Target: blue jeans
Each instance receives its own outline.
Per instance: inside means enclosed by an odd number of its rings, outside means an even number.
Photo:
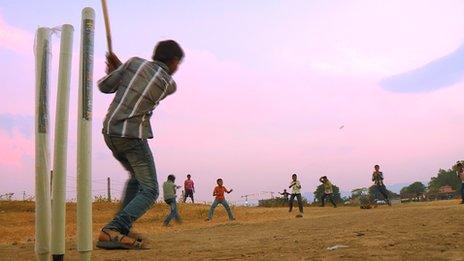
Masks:
[[[331,202],[334,207],[336,207],[336,203],[334,202],[333,195],[332,193],[325,193],[325,191],[321,198],[321,206],[323,207],[325,204],[325,199],[328,198],[330,202]]]
[[[464,204],[464,183],[461,183],[461,195],[462,201]]]
[[[211,207],[208,213],[208,219],[211,220],[214,213],[214,211],[218,204],[219,204],[223,205],[228,214],[229,220],[234,220],[234,216],[233,216],[232,212],[228,203],[225,199],[223,200],[219,200],[215,199],[211,206]]]
[[[293,205],[295,197],[297,198],[298,205],[300,213],[303,213],[303,203],[302,198],[300,193],[294,194],[292,193],[290,197],[289,206],[289,212],[291,212],[293,208]]]
[[[176,200],[177,199],[173,198],[171,199],[165,200],[166,204],[168,204],[170,207],[170,211],[169,215],[165,218],[164,223],[166,225],[168,225],[173,218],[177,221],[179,222],[181,221],[180,216],[178,212]]]
[[[105,142],[112,152],[114,157],[118,160],[129,173],[130,177],[126,184],[125,190],[120,210],[116,215],[111,222],[107,224],[104,228],[114,229],[123,234],[127,235],[130,231],[132,224],[146,212],[147,212],[158,197],[159,191],[154,161],[153,156],[149,147],[147,140],[131,138],[127,138],[104,135]]]
[[[386,202],[389,202],[389,199],[387,190],[385,186],[386,185],[376,185],[376,187],[379,193],[382,194],[383,197],[385,198]]]

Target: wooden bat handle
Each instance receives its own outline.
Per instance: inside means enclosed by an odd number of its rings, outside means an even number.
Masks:
[[[101,0],[103,12],[105,24],[107,40],[108,51],[111,53],[113,52],[110,26],[108,10],[107,5],[107,1],[105,0]]]

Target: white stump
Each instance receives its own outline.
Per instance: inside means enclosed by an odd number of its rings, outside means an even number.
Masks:
[[[82,22],[80,60],[80,71],[78,101],[78,126],[77,149],[77,236],[78,241],[77,247],[82,260],[90,260],[92,247],[92,204],[91,181],[91,146],[92,100],[93,65],[94,33],[94,20],[95,14],[93,9],[88,7],[83,9],[82,14]]]
[[[38,260],[49,260],[50,256],[50,224],[51,226],[50,211],[51,211],[49,178],[50,172],[49,157],[49,109],[48,105],[49,93],[49,80],[50,56],[50,30],[47,28],[38,28],[36,36],[35,54],[36,56],[36,85],[35,114],[35,194],[35,226],[36,230],[35,237],[35,250]]]
[[[68,130],[69,93],[70,89],[71,66],[73,33],[74,31],[73,25],[65,24],[62,28],[61,36],[59,68],[55,128],[54,151],[52,190],[52,224],[51,245],[52,255],[55,257],[64,255],[65,251],[65,222],[66,200],[66,178],[67,156]]]

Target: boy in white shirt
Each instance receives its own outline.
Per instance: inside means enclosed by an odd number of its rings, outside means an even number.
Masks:
[[[289,212],[291,212],[293,208],[293,202],[295,197],[297,198],[299,210],[301,212],[295,217],[301,218],[299,217],[303,217],[303,204],[301,194],[301,185],[299,181],[297,179],[297,174],[293,174],[292,176],[292,180],[289,187],[290,189],[291,187],[292,191],[290,198],[289,207]]]

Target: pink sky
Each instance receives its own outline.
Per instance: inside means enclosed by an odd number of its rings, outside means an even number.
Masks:
[[[177,93],[167,99],[158,107],[152,120],[155,136],[150,142],[154,154],[160,183],[171,173],[176,174],[179,182],[190,172],[197,184],[197,196],[202,200],[209,200],[216,178],[223,177],[227,186],[233,188],[232,201],[239,201],[241,195],[267,191],[282,191],[294,171],[300,175],[304,191],[312,192],[318,184],[318,177],[325,174],[344,191],[370,184],[370,173],[374,163],[382,166],[388,184],[428,181],[439,168],[446,168],[462,157],[464,131],[462,101],[464,82],[460,73],[448,84],[430,88],[411,86],[415,91],[402,90],[397,93],[380,85],[383,80],[424,66],[454,52],[464,43],[464,3],[460,1],[393,1],[385,2],[337,1],[293,2],[275,1],[271,3],[224,2],[220,3],[209,1],[187,4],[181,2],[157,3],[150,1],[133,1],[130,6],[109,2],[115,50],[124,59],[134,56],[149,57],[156,40],[171,38],[178,40],[185,49],[186,58],[175,78],[179,87]],[[68,181],[69,198],[75,195],[76,110],[80,16],[80,10],[88,4],[96,9],[95,80],[103,76],[105,39],[100,7],[89,0],[67,6],[57,1],[46,1],[35,6],[11,2],[0,7],[0,66],[4,91],[0,105],[0,176],[9,180],[0,184],[0,192],[32,193],[34,181],[33,125],[34,109],[34,62],[32,50],[35,30],[39,25],[54,26],[70,22],[75,26],[73,71],[70,114]],[[104,181],[109,175],[114,181],[114,193],[118,194],[127,175],[112,157],[100,134],[101,123],[112,97],[94,90],[93,173],[95,194],[104,194]],[[442,76],[458,70],[456,66],[437,71],[427,70],[427,77]],[[58,41],[55,36],[53,70],[57,70]],[[52,85],[52,114],[56,89],[56,71]],[[165,10],[156,18],[148,18],[152,9]],[[23,13],[14,12],[18,8],[25,8]],[[48,11],[56,14],[51,17],[44,14]]]

